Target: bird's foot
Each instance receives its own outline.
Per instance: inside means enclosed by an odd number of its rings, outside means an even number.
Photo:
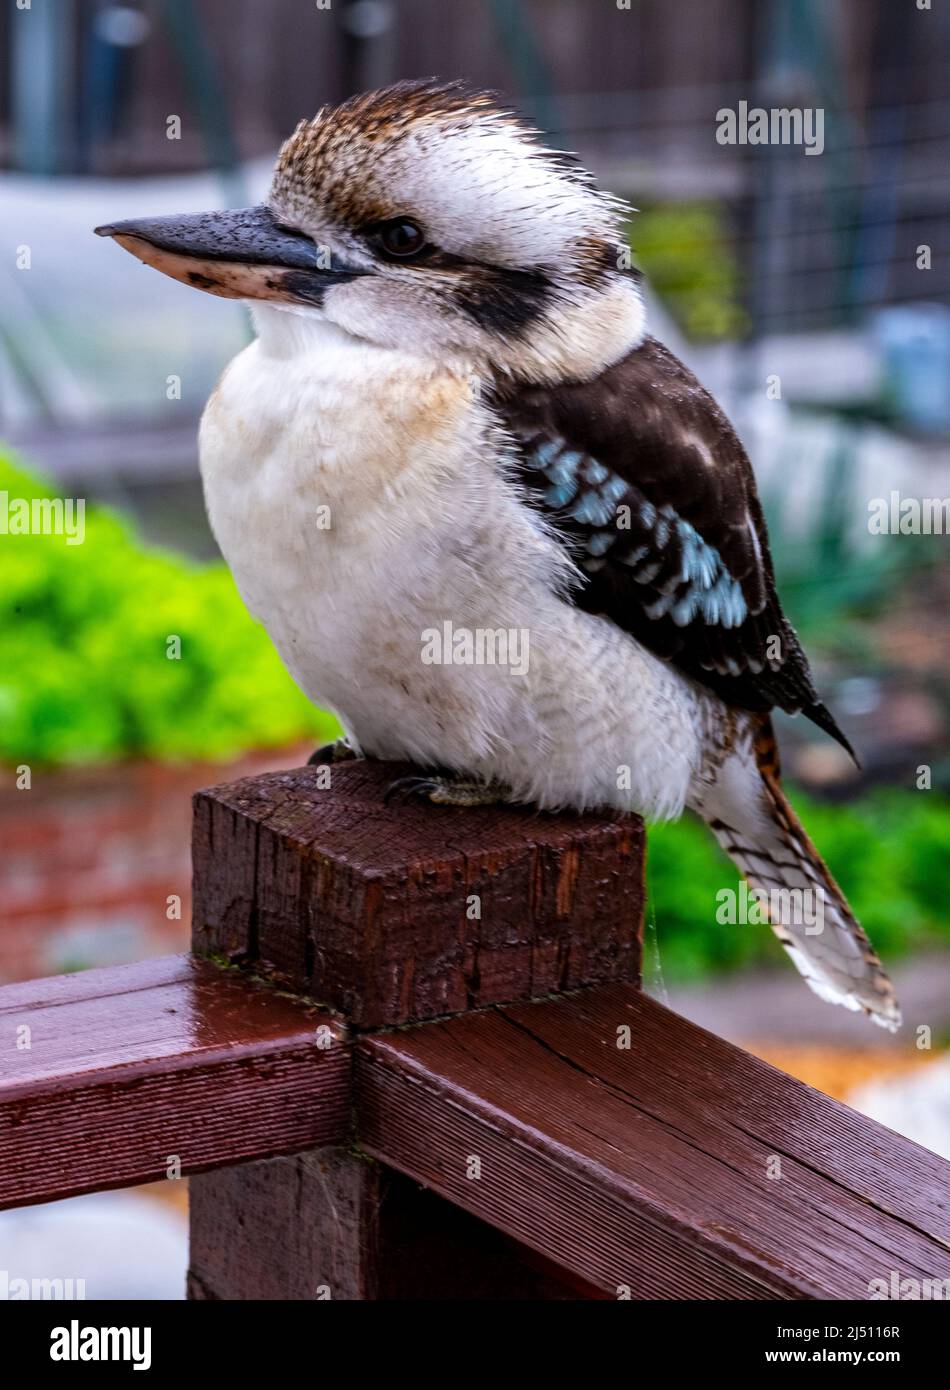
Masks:
[[[422,800],[439,805],[465,807],[486,806],[510,801],[510,793],[501,784],[448,775],[416,775],[399,778],[388,787],[384,795],[384,802],[388,804],[392,800]]]
[[[345,737],[315,750],[307,760],[307,765],[324,765],[340,763],[346,761],[358,759],[361,755],[353,749]]]

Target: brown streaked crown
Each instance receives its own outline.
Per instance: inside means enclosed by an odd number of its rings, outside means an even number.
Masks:
[[[536,153],[576,184],[595,190],[594,179],[572,155],[545,147],[539,132],[495,92],[474,87],[459,79],[446,82],[433,78],[401,81],[386,88],[352,96],[336,106],[323,106],[311,120],[301,120],[278,154],[270,195],[275,202],[294,204],[303,194],[345,224],[361,225],[395,216],[405,210],[387,199],[372,179],[367,186],[359,176],[372,168],[383,146],[390,152],[425,127],[439,127],[447,133],[461,131],[477,121],[503,126],[523,139],[527,154]]]

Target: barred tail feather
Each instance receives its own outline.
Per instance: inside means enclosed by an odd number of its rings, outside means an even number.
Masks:
[[[721,771],[726,775],[699,808],[720,844],[732,858],[752,888],[756,889],[774,932],[811,989],[826,1001],[866,1012],[874,1022],[894,1032],[902,1021],[894,989],[869,941],[781,788],[777,750],[769,719],[762,722],[754,740],[753,757],[735,754]],[[787,909],[804,901],[820,905],[817,916]]]

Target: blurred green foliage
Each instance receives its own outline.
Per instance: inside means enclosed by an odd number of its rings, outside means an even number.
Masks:
[[[793,798],[812,838],[879,952],[887,958],[950,937],[950,912],[945,887],[950,869],[950,799],[935,792],[889,789],[877,791],[847,805],[819,803],[797,793]],[[706,972],[774,961],[782,949],[765,925],[722,924],[716,921],[718,891],[739,886],[738,872],[699,821],[687,818],[677,823],[652,826],[648,838],[648,922],[655,923],[661,969],[676,979],[696,978]]]
[[[314,708],[285,671],[265,632],[248,614],[224,564],[200,565],[142,546],[122,520],[99,506],[86,506],[84,544],[68,545],[64,536],[4,536],[0,542],[0,622],[4,657],[0,674],[0,761],[44,765],[97,762],[137,756],[168,760],[224,759],[246,749],[284,745],[309,735],[322,742],[336,735],[336,720]],[[0,453],[0,488],[12,498],[55,497],[54,492]],[[180,638],[181,659],[169,659],[168,638]]]
[[[659,205],[638,211],[629,232],[635,263],[643,270],[654,289],[689,336],[697,340],[717,340],[741,336],[747,327],[747,317],[741,303],[739,267],[729,243],[724,217],[717,203],[693,201]]]

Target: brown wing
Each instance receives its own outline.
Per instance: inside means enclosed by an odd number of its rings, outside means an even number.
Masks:
[[[605,614],[643,644],[739,707],[755,710],[803,711],[847,747],[846,740],[816,694],[807,659],[777,597],[765,525],[749,460],[727,417],[681,362],[655,339],[648,340],[589,383],[498,387],[493,405],[520,447],[522,480],[527,490],[571,544],[585,579],[574,600],[587,610]]]

